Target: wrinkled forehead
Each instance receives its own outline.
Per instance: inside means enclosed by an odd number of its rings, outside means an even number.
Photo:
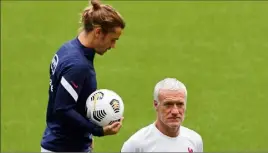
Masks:
[[[162,89],[160,90],[159,91],[159,96],[158,94],[159,101],[167,101],[165,100],[174,101],[185,101],[186,97],[186,95],[185,91],[181,89],[179,90],[172,90]]]

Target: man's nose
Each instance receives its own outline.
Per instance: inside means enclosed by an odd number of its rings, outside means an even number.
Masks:
[[[179,112],[178,106],[176,105],[174,105],[171,109],[171,113],[174,114],[178,114]]]

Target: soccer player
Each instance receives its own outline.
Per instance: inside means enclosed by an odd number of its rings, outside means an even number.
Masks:
[[[147,126],[140,129],[125,142],[122,147],[121,152],[191,152],[203,152],[203,142],[201,136],[196,132],[181,125],[184,119],[186,109],[187,95],[187,89],[183,83],[174,78],[167,78],[157,83],[154,89],[154,107],[157,113],[157,117],[155,122]]]
[[[43,134],[41,145],[41,152],[92,152],[92,136],[104,136],[117,134],[121,128],[122,120],[114,123],[105,127],[101,127],[94,124],[86,117],[86,101],[90,94],[98,89],[97,88],[96,74],[94,68],[94,58],[95,54],[102,55],[109,50],[114,47],[122,32],[125,27],[125,22],[119,13],[112,6],[100,4],[100,2],[96,0],[91,1],[92,6],[87,7],[83,12],[81,17],[82,25],[81,30],[77,37],[63,44],[55,54],[50,65],[50,78],[49,95],[46,118],[47,125]]]

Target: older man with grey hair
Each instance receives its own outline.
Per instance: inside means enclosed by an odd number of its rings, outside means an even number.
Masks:
[[[154,107],[157,113],[157,117],[155,122],[143,128],[138,131],[127,140],[123,145],[121,152],[191,152],[203,152],[203,144],[202,137],[195,131],[185,127],[181,125],[184,120],[185,113],[187,100],[187,90],[184,84],[178,80],[174,78],[165,78],[156,84],[154,91]]]

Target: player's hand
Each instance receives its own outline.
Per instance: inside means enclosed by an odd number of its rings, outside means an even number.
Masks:
[[[110,125],[108,125],[104,127],[103,126],[104,134],[105,135],[112,135],[117,134],[122,126],[122,122],[124,118],[123,116],[120,120],[120,122],[115,122]]]

